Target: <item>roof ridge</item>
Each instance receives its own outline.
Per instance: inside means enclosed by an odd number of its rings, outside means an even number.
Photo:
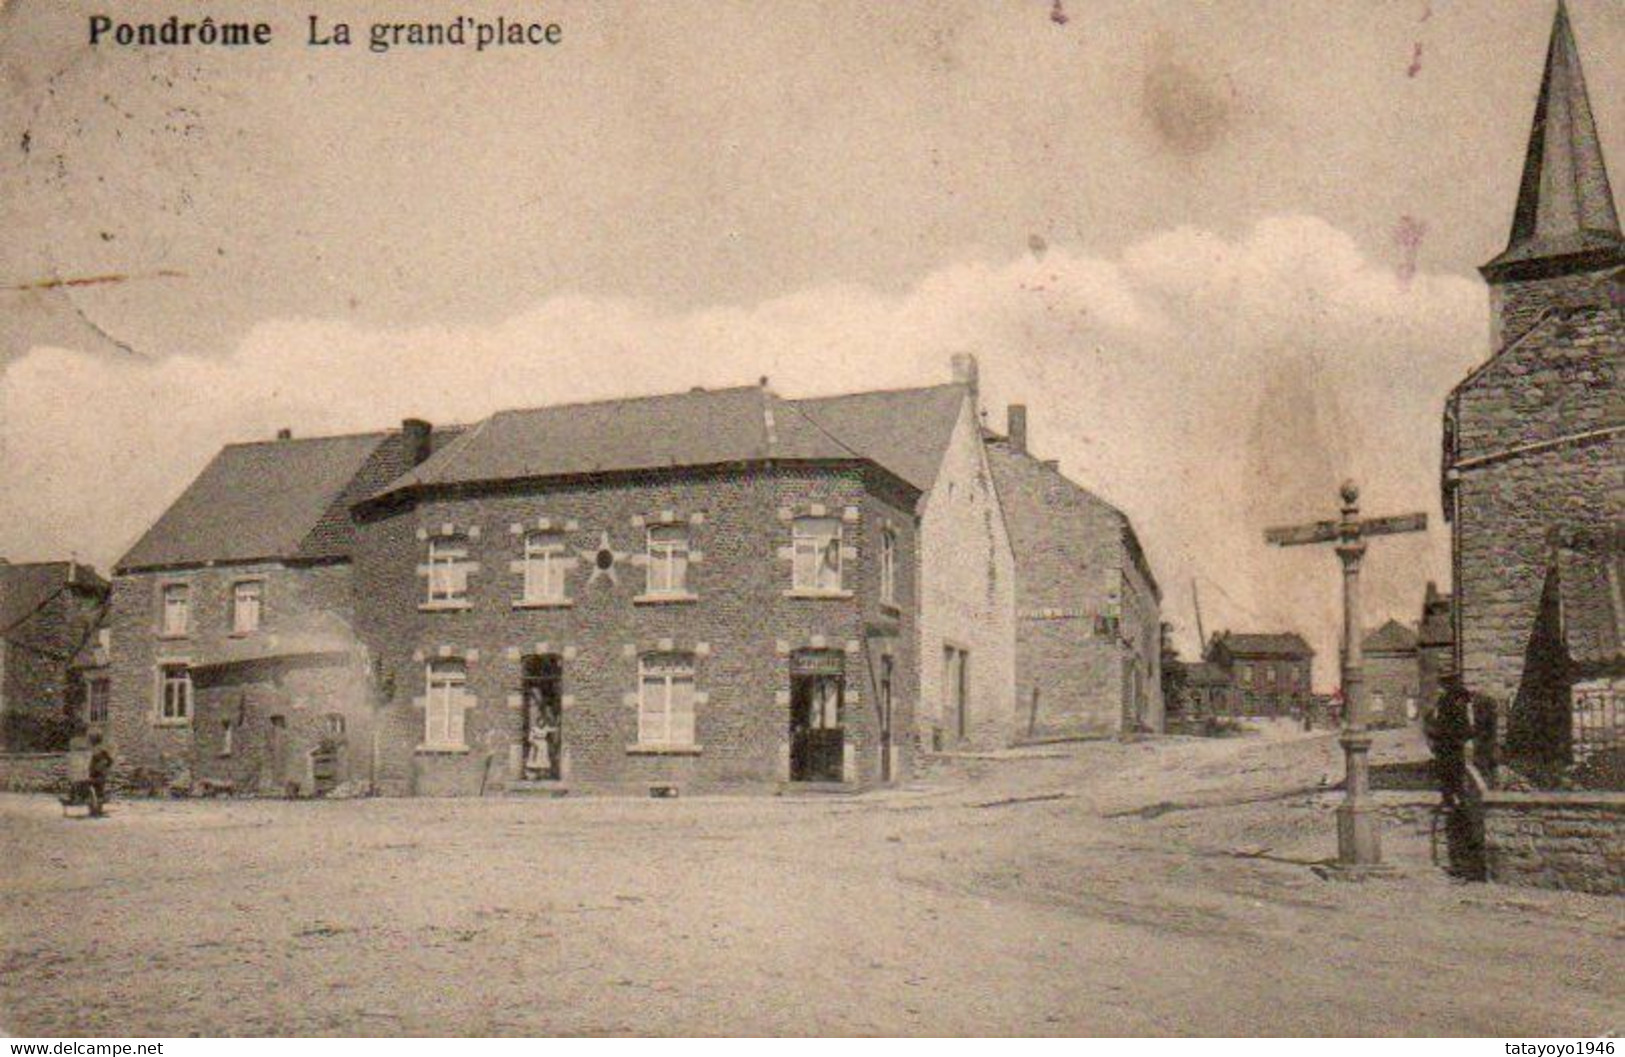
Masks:
[[[931,385],[917,386],[903,386],[881,389],[856,390],[832,394],[785,398],[788,402],[799,403],[844,399],[855,397],[891,395],[906,393],[914,393],[942,389],[965,388],[962,382],[946,382]]]
[[[717,388],[701,387],[630,396],[608,397],[598,399],[502,408],[491,413],[482,422],[499,416],[529,414],[557,410],[641,402],[688,397],[700,397],[758,391],[762,388],[758,385],[743,384]]]
[[[372,437],[383,438],[393,432],[399,432],[398,429],[374,429],[346,433],[309,436],[295,436],[245,441],[230,441],[222,445],[222,449],[264,446],[304,444],[325,441],[356,440]]]
[[[820,422],[807,410],[798,406],[795,401],[788,400],[768,392],[768,398],[784,405],[834,443],[856,459],[874,461],[871,457],[860,452],[830,429]]]

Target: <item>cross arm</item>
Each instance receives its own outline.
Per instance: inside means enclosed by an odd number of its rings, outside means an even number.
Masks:
[[[1407,533],[1425,531],[1427,527],[1427,515],[1422,513],[1412,513],[1410,514],[1368,519],[1361,523],[1361,535],[1378,535]]]
[[[1339,522],[1327,520],[1304,525],[1270,528],[1265,531],[1265,542],[1281,546],[1293,546],[1329,542],[1339,538]]]

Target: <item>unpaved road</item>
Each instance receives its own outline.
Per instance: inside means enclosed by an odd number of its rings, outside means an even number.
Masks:
[[[1625,1028],[1625,900],[1455,883],[1430,866],[1426,824],[1389,822],[1385,850],[1404,872],[1395,880],[1353,885],[1319,881],[1305,866],[1332,851],[1332,797],[1316,787],[1340,766],[1332,737],[1277,734],[1243,739],[1095,743],[1045,751],[1034,758],[954,761],[907,788],[856,798],[279,802],[122,802],[105,822],[64,822],[49,798],[0,796],[0,1028],[26,1035],[135,1034],[1436,1034],[1584,1036]],[[1385,735],[1378,762],[1416,755],[1414,735]]]

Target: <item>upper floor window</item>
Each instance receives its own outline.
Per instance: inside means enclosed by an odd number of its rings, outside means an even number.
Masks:
[[[232,610],[232,622],[233,632],[237,634],[247,634],[258,630],[261,623],[264,583],[257,580],[236,582],[233,587]]]
[[[1239,682],[1242,687],[1247,688],[1251,688],[1253,684],[1253,670],[1251,666],[1246,664],[1239,666]]]
[[[190,623],[190,586],[186,584],[172,583],[164,586],[162,594],[162,633],[167,636],[183,636],[188,634]]]
[[[690,554],[687,529],[680,525],[658,525],[649,527],[647,535],[647,594],[681,594],[687,591],[686,579]]]
[[[524,600],[528,602],[556,602],[565,600],[566,551],[561,538],[556,534],[545,532],[531,532],[524,537],[523,582]]]
[[[468,544],[465,538],[456,536],[436,538],[429,541],[428,565],[428,600],[432,603],[457,602],[467,600],[467,574]]]
[[[164,721],[185,721],[191,717],[193,686],[189,668],[186,664],[166,664],[160,668],[160,699],[159,718]]]
[[[841,547],[842,527],[838,518],[802,517],[795,520],[793,528],[793,589],[805,591],[832,592],[841,590],[842,582]]]
[[[695,669],[692,655],[684,653],[646,654],[640,661],[638,739],[640,744],[685,746],[694,744],[695,720]]]
[[[1265,687],[1272,689],[1276,686],[1276,670],[1274,666],[1265,664],[1262,669],[1263,682]]]
[[[462,748],[464,744],[464,696],[467,679],[466,663],[459,659],[437,659],[428,663],[425,708],[425,745],[432,748]]]
[[[886,526],[881,535],[880,586],[880,597],[882,602],[889,604],[896,604],[896,568],[897,534],[892,528]]]

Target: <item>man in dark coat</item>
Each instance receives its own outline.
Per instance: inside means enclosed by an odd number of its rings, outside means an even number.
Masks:
[[[1444,678],[1438,703],[1428,718],[1425,730],[1432,752],[1435,775],[1444,807],[1452,807],[1458,802],[1465,785],[1466,745],[1473,735],[1472,698],[1457,675]]]

